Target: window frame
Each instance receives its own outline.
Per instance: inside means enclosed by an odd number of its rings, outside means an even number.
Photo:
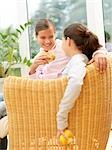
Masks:
[[[105,48],[105,43],[104,30],[103,13],[102,4],[102,0],[86,0],[86,8],[87,18],[87,22],[88,28],[94,32],[98,37],[101,45],[102,44]],[[22,36],[20,40],[20,53],[23,58],[26,57],[27,57],[29,60],[30,56],[31,51],[30,53],[29,39],[28,28]],[[28,21],[28,4],[27,0],[18,0],[18,19],[20,24],[24,23]]]

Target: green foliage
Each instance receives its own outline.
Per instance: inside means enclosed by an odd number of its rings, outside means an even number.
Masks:
[[[105,37],[105,42],[109,42],[111,38],[110,34],[106,31],[104,31]]]
[[[29,61],[26,57],[22,60],[24,61],[21,61],[22,63],[28,65],[26,66],[31,66],[31,64],[32,64],[30,60]]]
[[[16,60],[16,57],[20,58],[19,57],[19,53],[18,55],[19,47],[19,46],[17,42],[18,38],[18,36],[17,32],[15,32],[13,28],[11,26],[6,29],[1,31],[0,32],[0,62],[6,61],[11,62]]]
[[[0,77],[1,79],[4,75],[4,66],[3,68],[2,64],[0,64]]]
[[[26,28],[31,25],[31,22],[28,22],[24,24],[19,26],[19,28],[15,29],[11,26],[5,29],[1,29],[0,32],[0,68],[2,71],[2,72],[0,76],[6,76],[10,67],[15,64],[18,63],[24,63],[24,59],[23,61],[19,53],[19,39],[24,31],[25,31]],[[4,62],[7,62],[8,64],[8,68],[6,70],[2,69],[4,65],[3,66]],[[30,64],[30,60],[27,60],[25,57],[25,64],[29,66]]]

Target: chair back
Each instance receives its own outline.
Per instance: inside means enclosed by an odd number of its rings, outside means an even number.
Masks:
[[[5,99],[7,107],[9,126],[9,149],[12,150],[98,150],[105,150],[111,126],[112,106],[112,62],[110,59],[106,72],[101,74],[95,68],[94,64],[89,65],[87,68],[87,74],[84,80],[84,85],[83,85],[81,93],[69,115],[69,129],[73,132],[74,136],[74,145],[63,146],[57,142],[56,135],[56,115],[60,101],[62,97],[67,84],[67,79],[64,77],[58,79],[46,80],[34,80],[26,78],[16,77],[9,77],[5,79],[4,84],[4,91]]]

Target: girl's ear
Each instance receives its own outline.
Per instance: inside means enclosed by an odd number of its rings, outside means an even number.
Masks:
[[[71,44],[71,40],[68,36],[67,39],[67,43],[69,47]]]

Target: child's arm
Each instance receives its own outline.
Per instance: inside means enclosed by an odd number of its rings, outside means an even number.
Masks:
[[[75,101],[78,97],[80,94],[81,89],[83,82],[83,78],[85,77],[86,71],[85,64],[83,63],[79,65],[75,64],[77,65],[74,65],[74,66],[69,73],[69,79],[68,84],[65,91],[64,95],[59,106],[59,110],[57,114],[57,126],[58,130],[62,130],[61,131],[67,128],[68,126],[68,114],[73,106],[74,106]]]
[[[102,47],[100,48],[93,53],[92,57],[95,57],[96,54],[102,54],[107,55],[108,52],[106,48]]]
[[[93,63],[91,62],[95,62],[97,70],[99,70],[101,73],[105,71],[107,67],[107,55],[108,53],[106,49],[102,47],[100,49],[95,51],[93,54],[92,59],[90,60],[88,64]]]
[[[40,66],[38,65],[43,65],[48,63],[49,57],[46,55],[42,55],[42,52],[39,52],[35,57],[32,64],[30,68],[29,75],[31,75],[35,73],[37,68]]]

